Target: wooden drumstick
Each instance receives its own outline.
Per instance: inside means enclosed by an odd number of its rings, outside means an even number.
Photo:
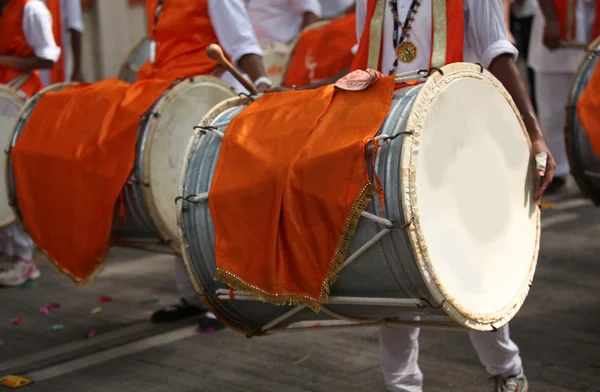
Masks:
[[[577,49],[583,50],[587,50],[589,46],[588,44],[584,44],[566,41],[561,41],[560,44],[560,48]]]
[[[228,70],[252,95],[257,95],[258,93],[253,83],[243,76],[226,58],[220,46],[216,44],[212,44],[208,46],[207,51],[208,57],[217,62]]]

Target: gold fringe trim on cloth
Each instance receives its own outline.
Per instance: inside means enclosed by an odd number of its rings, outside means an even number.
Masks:
[[[293,306],[306,306],[318,314],[323,303],[328,299],[330,292],[330,288],[338,278],[338,274],[346,258],[346,254],[359,222],[362,214],[370,203],[373,197],[376,193],[376,188],[372,182],[368,181],[359,194],[352,206],[343,228],[342,233],[327,272],[325,280],[322,284],[319,299],[309,296],[296,293],[288,293],[280,294],[266,291],[221,268],[217,268],[214,280],[220,281],[235,290],[246,292],[258,298],[260,301],[280,306],[288,305]]]

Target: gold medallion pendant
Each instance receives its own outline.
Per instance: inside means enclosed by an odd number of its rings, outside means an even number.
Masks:
[[[417,47],[413,44],[409,42],[402,42],[397,46],[396,51],[396,55],[399,61],[406,63],[410,63],[416,59],[417,53]]]

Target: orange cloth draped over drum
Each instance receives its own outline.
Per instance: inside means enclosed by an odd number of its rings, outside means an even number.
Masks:
[[[154,35],[156,9],[158,4],[158,0],[146,0],[146,7],[148,22],[148,36],[156,41],[156,50],[154,68],[150,62],[146,62],[138,72],[138,80],[144,80],[154,78],[172,80],[189,76],[206,75],[211,74],[219,64],[209,58],[205,49],[211,44],[219,42],[212,25],[208,9],[208,0],[173,0],[165,1],[159,16]]]
[[[557,15],[561,33],[561,39],[567,41],[575,40],[577,36],[577,5],[578,1],[568,0],[554,0],[554,4]],[[595,18],[593,26],[592,38],[600,36],[600,0],[595,0],[596,4],[595,13]]]
[[[113,78],[93,84],[72,86],[56,92],[49,92],[40,99],[11,152],[19,206],[23,216],[23,224],[39,247],[45,250],[50,260],[62,271],[78,283],[86,283],[100,265],[108,249],[115,206],[123,187],[134,167],[136,138],[141,115],[147,111],[169,87],[170,83],[154,81],[139,82],[132,85]]]
[[[375,193],[375,188],[368,176],[365,158],[365,147],[378,131],[390,109],[394,86],[394,77],[384,77],[366,90],[354,92],[336,90],[332,85],[313,90],[266,94],[250,105],[232,120],[224,137],[209,196],[209,204],[216,232],[215,252],[217,267],[216,278],[233,288],[251,292],[264,301],[276,304],[294,303],[307,305],[316,311],[327,297],[330,285],[334,282],[361,214]]]
[[[65,80],[65,71],[64,52],[68,49],[63,46],[62,12],[61,11],[61,0],[46,0],[46,5],[52,16],[52,23],[53,33],[56,43],[61,49],[61,55],[50,72],[50,79],[52,84],[62,82]]]
[[[35,55],[33,50],[28,43],[23,30],[23,20],[25,4],[31,0],[11,0],[6,6],[0,18],[0,55],[4,55],[26,57]],[[37,71],[35,71],[20,88],[27,96],[31,96],[38,92],[43,86],[41,80]],[[0,84],[7,84],[16,78],[24,74],[24,72],[16,69],[0,65]]]
[[[306,31],[301,34],[297,43],[293,56],[286,72],[283,85],[287,87],[297,86],[301,87],[329,79],[337,75],[345,69],[350,67],[354,58],[352,49],[356,42],[356,16],[354,13],[337,19],[322,27]]]
[[[597,66],[576,107],[577,113],[590,141],[593,150],[596,156],[600,159],[600,66]]]

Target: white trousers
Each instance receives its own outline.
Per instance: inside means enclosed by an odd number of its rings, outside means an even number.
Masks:
[[[419,346],[418,338],[420,330],[412,328],[380,328],[380,360],[388,392],[422,392],[423,376],[418,364]],[[509,338],[509,329],[508,325],[495,332],[470,332],[470,339],[482,363],[490,375],[495,376],[500,375],[505,377],[518,374],[522,366],[522,362],[517,345]]]
[[[548,146],[556,161],[557,165],[555,175],[563,177],[569,174],[569,166],[567,158],[565,141],[566,107],[573,76],[575,76],[571,73],[556,73],[536,72],[536,78],[535,89],[538,108],[538,115],[542,130],[546,135]]]
[[[188,302],[198,297],[197,293],[191,281],[186,267],[183,259],[181,256],[177,256],[175,262],[175,271],[176,285],[181,297],[187,300]]]
[[[31,238],[24,231],[20,223],[14,223],[0,230],[0,253],[10,257],[15,257],[27,261],[33,259],[34,244]]]

